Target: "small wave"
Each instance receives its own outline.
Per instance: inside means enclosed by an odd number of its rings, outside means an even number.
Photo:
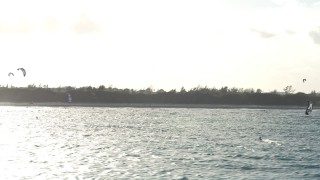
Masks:
[[[320,164],[294,164],[290,166],[295,167],[296,167],[304,169],[319,169],[320,168]]]
[[[246,166],[242,166],[241,169],[244,170],[252,170],[257,169],[251,165],[244,165]]]
[[[261,141],[271,144],[280,145],[282,144],[278,143],[278,141],[274,141],[269,139],[265,139]]]
[[[312,177],[315,177],[320,178],[320,172],[319,174],[316,174]]]
[[[278,160],[288,161],[295,160],[295,157],[291,156],[279,155],[275,155],[274,158],[276,158]]]
[[[256,160],[263,159],[265,157],[259,156],[249,156],[246,158]]]

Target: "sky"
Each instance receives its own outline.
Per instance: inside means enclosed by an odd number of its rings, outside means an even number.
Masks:
[[[188,90],[199,86],[219,89],[223,86],[247,89],[260,89],[264,92],[281,91],[287,86],[292,86],[295,91],[309,93],[314,90],[320,93],[320,23],[320,0],[222,0],[119,0],[115,1],[99,0],[0,0],[0,57],[2,64],[0,68],[0,84],[24,87],[31,84],[51,87],[68,86],[78,87],[89,86],[97,87],[101,85],[119,88],[140,89],[148,88],[169,90],[183,87]],[[24,78],[17,69],[21,67],[26,68],[27,74]],[[8,72],[13,72],[16,76],[8,76]],[[301,82],[306,77],[306,83]]]

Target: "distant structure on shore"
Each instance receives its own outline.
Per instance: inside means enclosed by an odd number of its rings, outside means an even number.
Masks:
[[[72,102],[72,97],[70,93],[67,93],[67,102],[70,103]]]

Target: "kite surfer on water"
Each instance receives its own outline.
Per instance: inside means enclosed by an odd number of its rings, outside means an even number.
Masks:
[[[307,107],[305,113],[307,115],[309,115],[312,111],[312,102],[311,101],[307,101],[308,105],[307,103]]]

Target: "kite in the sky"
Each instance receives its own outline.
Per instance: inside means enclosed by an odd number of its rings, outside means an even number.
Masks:
[[[24,78],[26,76],[26,72],[24,68],[19,68],[16,70],[21,70],[23,74]]]
[[[13,76],[15,75],[11,72],[7,74],[9,75],[7,76]]]
[[[303,84],[306,80],[307,79],[303,79]]]

